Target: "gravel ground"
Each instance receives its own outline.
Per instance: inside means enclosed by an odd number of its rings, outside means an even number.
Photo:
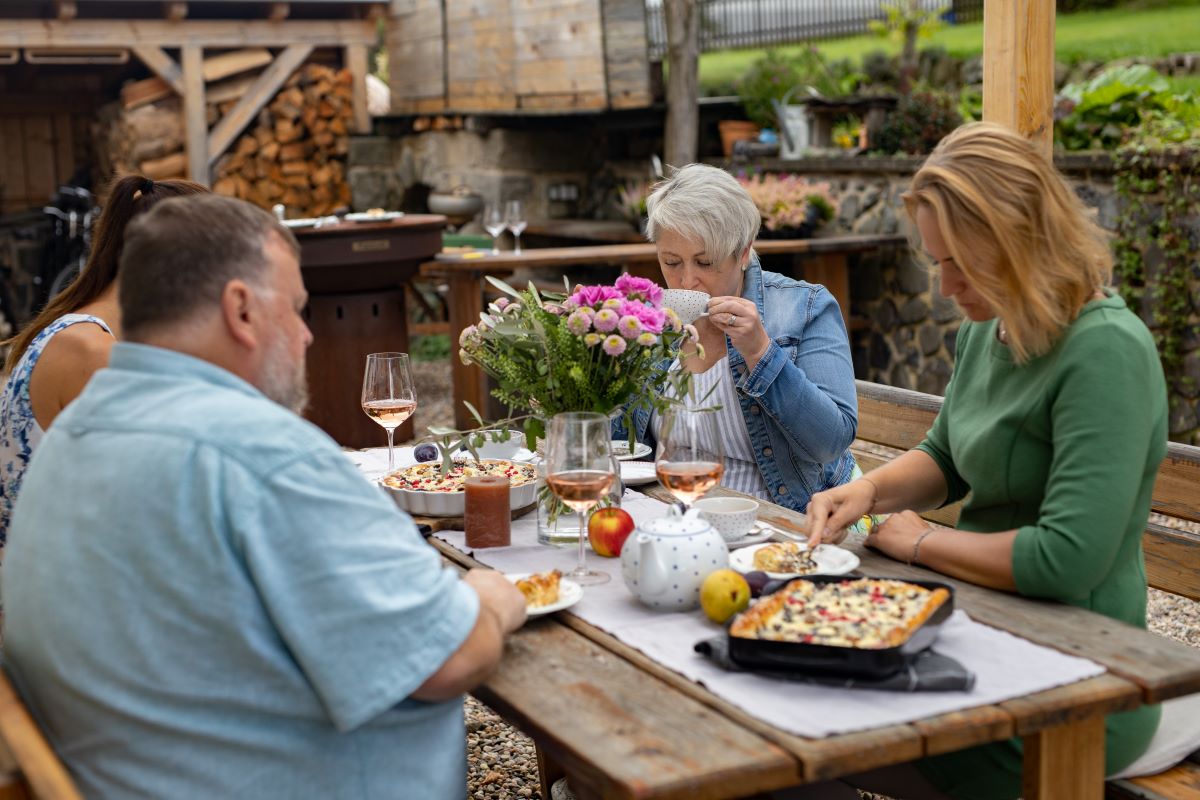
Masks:
[[[468,740],[468,781],[469,797],[479,800],[506,800],[510,798],[541,798],[534,747],[530,739],[504,722],[489,708],[473,698],[468,698],[466,709]],[[414,419],[418,438],[430,424],[453,424],[449,361],[414,362],[413,371],[420,402]],[[1200,647],[1200,603],[1151,588],[1149,592],[1148,618],[1151,631],[1194,647]],[[1181,523],[1153,514],[1151,519],[1160,524],[1178,526],[1200,533],[1200,524]]]

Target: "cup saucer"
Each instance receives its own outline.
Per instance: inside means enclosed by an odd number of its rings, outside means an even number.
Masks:
[[[756,523],[754,527],[742,537],[731,541],[726,540],[726,544],[729,550],[734,550],[754,545],[763,543],[769,540],[773,532],[773,530]]]

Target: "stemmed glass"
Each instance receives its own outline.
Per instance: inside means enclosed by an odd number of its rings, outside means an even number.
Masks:
[[[720,482],[724,471],[724,449],[715,413],[677,405],[664,413],[659,433],[655,467],[661,484],[687,507]]]
[[[490,203],[486,207],[483,215],[482,224],[493,240],[492,255],[499,255],[498,238],[506,229],[507,223],[501,208],[498,204]]]
[[[409,355],[405,353],[384,352],[369,354],[367,358],[361,399],[364,412],[386,430],[388,442],[388,473],[394,470],[394,431],[413,415],[417,407],[417,400],[410,368]]]
[[[614,463],[611,452],[611,434],[609,417],[601,414],[586,412],[557,413],[551,420],[546,447],[546,483],[558,498],[579,515],[578,566],[565,576],[582,585],[594,585],[610,581],[608,574],[587,569],[585,557],[585,541],[587,534],[587,514],[608,492],[615,480]]]
[[[509,200],[506,205],[505,219],[508,229],[513,233],[515,242],[514,254],[521,255],[520,236],[528,224],[524,214],[523,203],[519,200]]]

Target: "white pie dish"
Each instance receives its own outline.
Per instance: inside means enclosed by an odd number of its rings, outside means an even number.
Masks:
[[[379,484],[392,498],[399,508],[413,515],[451,517],[462,517],[465,512],[465,492],[460,489],[456,491],[430,491],[392,486],[385,482],[390,475],[379,479]],[[531,505],[536,499],[537,484],[535,471],[533,479],[521,484],[510,486],[510,508],[516,510]],[[519,467],[527,467],[527,465],[510,462]]]

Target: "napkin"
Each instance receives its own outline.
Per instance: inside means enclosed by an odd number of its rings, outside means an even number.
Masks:
[[[715,665],[726,671],[733,672],[749,671],[761,676],[790,681],[844,688],[856,688],[905,692],[938,691],[970,691],[975,684],[975,675],[956,660],[928,649],[916,655],[909,663],[906,669],[884,678],[870,678],[814,674],[791,670],[746,669],[734,662],[729,655],[727,636],[722,635],[697,642],[693,650],[709,658]]]

